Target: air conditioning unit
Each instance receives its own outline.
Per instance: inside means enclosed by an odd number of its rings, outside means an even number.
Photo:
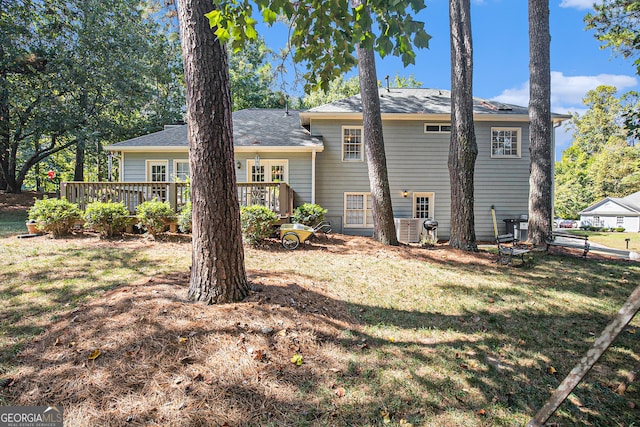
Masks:
[[[419,243],[421,235],[422,225],[425,219],[419,218],[394,218],[396,228],[397,240],[401,242],[410,243]]]

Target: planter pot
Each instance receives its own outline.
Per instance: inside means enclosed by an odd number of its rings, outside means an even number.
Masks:
[[[42,234],[42,233],[37,227],[37,223],[27,222],[26,225],[29,234]]]

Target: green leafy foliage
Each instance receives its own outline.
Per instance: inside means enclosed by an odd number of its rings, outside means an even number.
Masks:
[[[186,233],[191,233],[192,229],[192,204],[190,200],[183,206],[178,215],[178,227],[181,232]]]
[[[0,134],[5,135],[0,141],[0,165],[6,178],[8,192],[19,192],[28,174],[28,183],[35,183],[36,176],[41,179],[48,169],[56,169],[63,180],[73,176],[75,153],[85,154],[86,167],[92,174],[105,173],[107,160],[101,147],[107,144],[159,129],[163,124],[180,121],[184,101],[183,74],[178,41],[171,41],[158,21],[152,18],[144,18],[138,3],[116,0],[51,0],[43,3],[19,0],[3,3],[0,25],[0,44],[3,48],[0,64],[0,109],[3,113],[0,122]],[[42,162],[48,163],[37,173],[35,166]],[[62,158],[52,158],[64,152]]]
[[[138,226],[144,227],[148,233],[155,237],[165,230],[167,224],[176,220],[176,215],[168,202],[161,202],[156,199],[149,201],[147,201],[137,206],[136,211],[136,216],[138,220]]]
[[[252,205],[250,206],[242,207],[240,212],[242,232],[243,236],[249,244],[256,245],[271,235],[274,227],[278,220],[277,214],[265,206],[257,205]]]
[[[423,22],[413,20],[412,15],[425,8],[424,0],[399,0],[393,1],[373,0],[366,2],[366,9],[362,1],[351,8],[351,2],[314,0],[295,2],[287,0],[256,0],[257,5],[264,22],[271,25],[277,21],[279,16],[291,25],[289,44],[294,62],[305,64],[307,71],[303,76],[307,82],[306,89],[317,88],[328,89],[331,81],[353,68],[357,63],[355,49],[357,44],[374,49],[383,57],[390,54],[400,57],[405,65],[413,64],[415,60],[414,46],[418,48],[428,48],[430,37],[425,31]],[[217,9],[206,15],[217,36],[223,41],[231,40],[233,51],[239,51],[246,41],[257,38],[252,4],[247,0],[232,0],[217,3]],[[371,30],[374,21],[377,27]]]
[[[594,13],[589,13],[584,17],[588,29],[595,30],[595,37],[603,43],[603,47],[608,47],[625,58],[632,58],[636,67],[636,74],[640,75],[640,1],[634,0],[606,0],[593,5]],[[636,140],[640,140],[640,112],[637,108],[628,110],[625,114],[625,123],[631,134]]]
[[[306,203],[294,209],[292,216],[292,222],[310,226],[312,227],[325,220],[325,216],[327,212],[327,210],[316,204]]]
[[[623,115],[630,108],[637,108],[637,101],[624,95],[620,98],[616,97],[616,87],[600,86],[594,90],[587,93],[583,103],[589,108],[583,115],[574,114],[566,126],[573,130],[574,140],[571,146],[563,152],[562,160],[556,163],[555,178],[555,213],[563,218],[579,218],[579,212],[604,197],[623,197],[640,190],[640,146],[636,145],[629,136],[629,130],[624,126]]]
[[[38,229],[51,233],[56,238],[69,234],[76,222],[82,218],[82,213],[78,206],[64,199],[52,199],[46,197],[40,200],[36,200],[33,206],[28,210],[28,219],[36,221]]]
[[[85,222],[85,226],[99,233],[101,237],[111,237],[116,233],[121,232],[128,224],[130,220],[129,216],[129,212],[125,205],[121,202],[93,202],[87,205],[84,215]]]

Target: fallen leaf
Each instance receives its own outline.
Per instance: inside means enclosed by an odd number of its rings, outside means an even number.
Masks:
[[[413,424],[404,419],[401,419],[399,422],[400,425],[402,426],[409,427],[413,427]]]
[[[98,358],[101,354],[100,350],[97,349],[95,350],[87,356],[87,359],[90,360],[94,360]]]
[[[557,370],[552,366],[548,366],[547,369],[547,373],[552,374],[556,374],[557,372]]]
[[[387,337],[387,340],[390,342],[395,343],[396,341],[395,337],[391,336]]]
[[[276,335],[281,336],[286,336],[286,329],[281,329],[283,330],[278,331]]]
[[[346,390],[342,387],[338,387],[335,391],[336,396],[340,397],[341,398],[345,396],[346,392]]]
[[[188,338],[186,337],[180,337],[179,340],[180,344],[183,344],[187,342],[188,340]]]
[[[477,415],[484,416],[486,415],[486,411],[483,409],[481,409],[477,411]]]
[[[303,357],[299,354],[294,354],[292,358],[291,359],[291,363],[295,364],[297,366],[301,366],[303,363]]]
[[[382,418],[384,423],[386,424],[391,422],[391,420],[389,412],[385,409],[384,409],[380,411],[380,415]]]
[[[60,337],[57,337],[55,342],[54,345],[55,346],[57,346],[61,344],[61,342]]]
[[[634,334],[636,333],[636,329],[634,328],[629,328],[625,330],[627,331],[625,332],[631,333],[629,334]]]

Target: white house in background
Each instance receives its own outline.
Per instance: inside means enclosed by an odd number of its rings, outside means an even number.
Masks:
[[[593,226],[611,228],[617,228],[622,227],[628,232],[640,232],[640,191],[623,198],[618,198],[608,197],[592,205],[580,212],[581,225],[586,226]]]

